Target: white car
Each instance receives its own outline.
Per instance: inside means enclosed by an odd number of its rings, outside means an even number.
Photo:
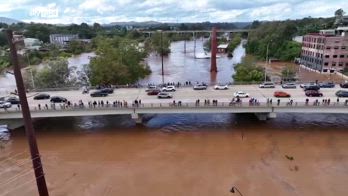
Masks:
[[[166,86],[168,87],[164,87],[163,86],[162,91],[167,92],[176,91],[175,86]]]
[[[265,82],[261,84],[258,86],[261,88],[275,88],[275,84],[272,82]]]
[[[217,84],[219,85],[215,85],[214,88],[216,90],[227,90],[228,89],[228,85],[223,85]]]
[[[166,92],[161,92],[156,96],[159,98],[171,98],[174,96]]]
[[[249,97],[249,94],[242,91],[238,91],[234,93],[234,97],[245,98]]]
[[[153,91],[151,90],[156,90],[157,88],[157,86],[153,85],[149,85],[145,91],[146,92]]]
[[[0,108],[10,108],[12,105],[10,102],[0,101]]]

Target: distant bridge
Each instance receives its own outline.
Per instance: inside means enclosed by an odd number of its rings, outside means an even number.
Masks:
[[[150,34],[159,32],[166,33],[196,33],[210,33],[213,31],[211,30],[178,30],[180,31],[174,30],[166,30],[162,31],[158,30],[159,31],[140,31],[143,33]],[[217,29],[216,32],[229,33],[236,33],[249,32],[253,30],[249,29],[233,29],[227,30]]]

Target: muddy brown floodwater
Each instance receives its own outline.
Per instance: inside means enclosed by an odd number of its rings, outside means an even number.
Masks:
[[[191,195],[207,196],[218,195],[234,195],[228,191],[235,185],[245,195],[280,195],[284,196],[303,195],[309,196],[328,195],[343,196],[348,194],[346,183],[348,176],[348,115],[281,115],[276,119],[261,123],[252,115],[234,115],[222,114],[200,115],[187,114],[185,115],[166,115],[146,116],[144,126],[137,126],[126,116],[114,116],[44,119],[35,123],[47,181],[50,194],[55,196],[136,195],[166,196]],[[0,195],[27,196],[37,195],[30,162],[28,162],[28,150],[23,128],[11,132],[10,140],[0,148]]]

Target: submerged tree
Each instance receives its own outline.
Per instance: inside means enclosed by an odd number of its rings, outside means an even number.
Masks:
[[[90,67],[88,69],[91,85],[107,84],[126,84],[133,83],[150,73],[150,71],[142,62],[146,55],[138,45],[136,41],[118,37],[110,38],[102,37],[98,37],[95,41],[97,48],[96,52],[97,56],[92,59],[90,63]]]

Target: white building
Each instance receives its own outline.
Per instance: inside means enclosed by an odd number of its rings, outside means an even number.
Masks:
[[[78,35],[76,34],[51,34],[50,37],[50,43],[58,45],[62,47],[66,47],[68,43],[72,41],[73,40],[78,39]]]

